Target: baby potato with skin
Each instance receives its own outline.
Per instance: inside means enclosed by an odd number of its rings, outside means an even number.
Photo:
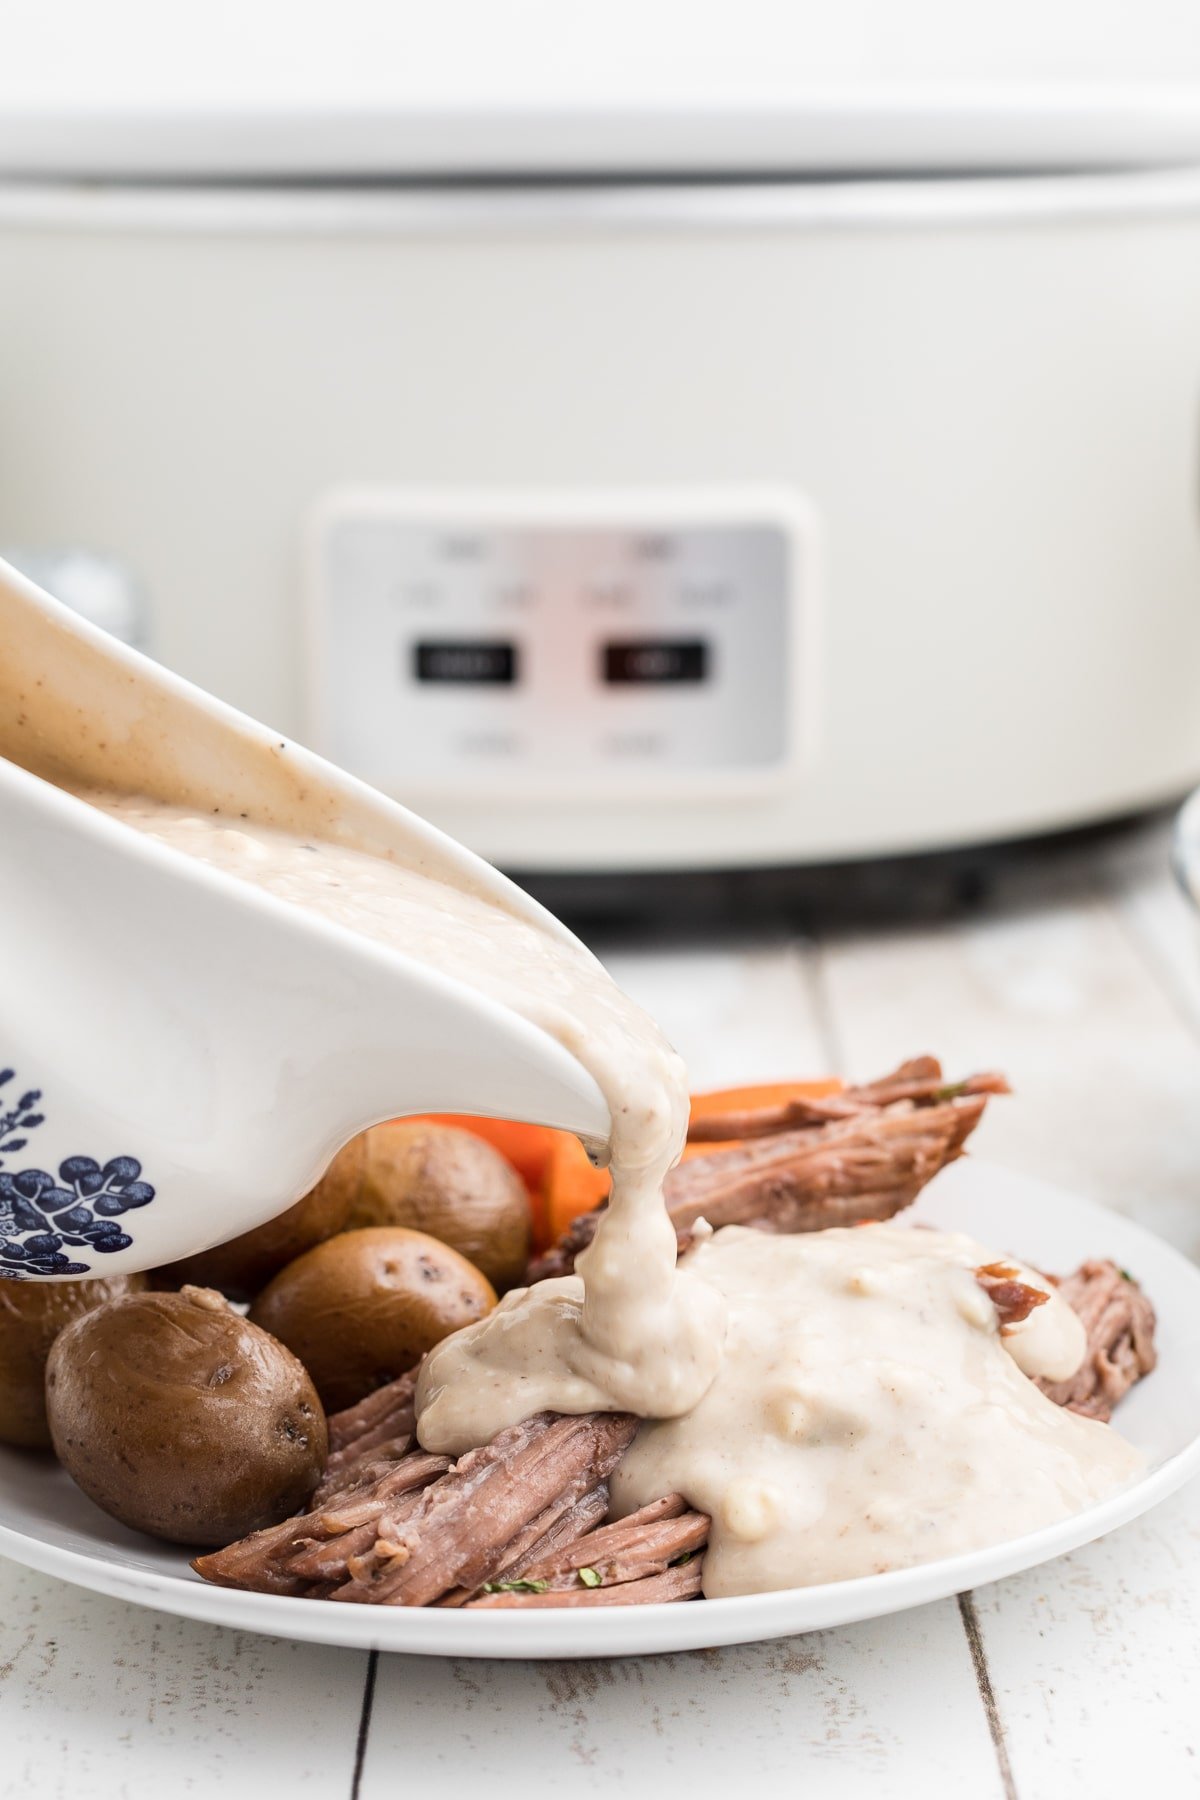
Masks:
[[[308,1370],[328,1412],[343,1410],[410,1368],[438,1341],[489,1313],[496,1304],[496,1293],[481,1271],[443,1242],[426,1234],[402,1228],[370,1228],[348,1231],[314,1248],[281,1271],[255,1301],[249,1318],[288,1346]]]
[[[187,1286],[178,1293],[140,1293],[113,1300],[67,1325],[53,1344],[46,1372],[46,1409],[55,1453],[79,1486],[101,1509],[136,1530],[177,1543],[218,1547],[280,1520],[303,1507],[321,1475],[328,1449],[325,1415],[308,1373],[287,1348],[239,1314],[218,1292]]]
[[[417,1119],[397,1119],[377,1125],[365,1133],[359,1182],[346,1219],[346,1229],[397,1226],[424,1232],[451,1246],[479,1268],[499,1292],[523,1281],[530,1253],[531,1215],[526,1186],[506,1158],[485,1141],[466,1130]]]
[[[190,1284],[215,1288],[239,1300],[249,1300],[280,1270],[304,1252],[348,1227],[350,1208],[362,1186],[366,1156],[366,1139],[362,1133],[342,1147],[312,1190],[284,1212],[248,1232],[155,1271],[154,1286],[170,1290]]]
[[[65,1282],[0,1279],[0,1441],[23,1448],[46,1449],[52,1445],[45,1404],[45,1377],[47,1361],[54,1342],[61,1330],[78,1318],[113,1299],[144,1291],[148,1283],[144,1275],[126,1275]]]

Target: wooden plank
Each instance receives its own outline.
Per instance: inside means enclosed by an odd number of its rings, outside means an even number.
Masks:
[[[163,1800],[163,1796],[222,1794],[222,1800],[261,1800],[264,1792],[349,1800],[367,1658],[364,1654],[285,1642],[161,1615],[79,1589],[0,1559],[0,1712],[3,1718],[3,1793],[31,1800],[62,1796],[121,1796],[123,1800]]]
[[[1058,1562],[976,1593],[975,1601],[1018,1794],[1082,1800],[1128,1792],[1167,1796],[1195,1795],[1200,1784],[1200,1483],[1193,1483],[1183,1493],[1121,1531]]]
[[[819,1794],[822,1800],[857,1800],[865,1791],[884,1800],[957,1792],[982,1800],[1004,1793],[953,1602],[873,1623],[771,1643],[689,1655],[565,1663],[439,1662],[397,1657],[381,1659],[360,1800],[392,1800],[395,1793],[461,1791],[469,1770],[472,1790],[497,1796],[608,1792],[653,1793],[663,1781],[698,1795],[763,1791]]]

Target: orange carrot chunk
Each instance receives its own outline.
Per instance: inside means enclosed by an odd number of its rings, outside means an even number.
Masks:
[[[594,1168],[578,1139],[570,1134],[535,1125],[460,1115],[430,1115],[433,1121],[473,1132],[503,1154],[524,1180],[531,1198],[534,1250],[543,1250],[558,1240],[576,1217],[593,1209],[608,1197],[611,1183],[607,1170]],[[707,1092],[691,1096],[692,1119],[780,1106],[798,1098],[815,1099],[838,1093],[845,1084],[834,1078],[751,1085]],[[710,1141],[686,1146],[684,1157],[711,1153],[724,1145]]]

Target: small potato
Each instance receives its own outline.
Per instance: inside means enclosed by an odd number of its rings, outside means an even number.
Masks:
[[[314,1248],[281,1271],[255,1301],[249,1317],[289,1347],[307,1368],[327,1410],[340,1411],[409,1369],[440,1339],[489,1313],[496,1304],[496,1293],[481,1272],[449,1246],[423,1233],[399,1228],[372,1228],[346,1232]]]
[[[529,1258],[531,1220],[528,1196],[523,1182],[503,1156],[470,1131],[414,1120],[394,1120],[374,1127],[366,1133],[360,1182],[346,1221],[347,1229],[380,1226],[401,1226],[426,1233],[444,1242],[475,1264],[499,1292],[522,1281]]]
[[[50,1350],[60,1331],[73,1321],[110,1300],[146,1290],[147,1278],[139,1274],[60,1282],[0,1280],[0,1441],[24,1448],[50,1448],[51,1440],[45,1405],[45,1371]]]
[[[282,1268],[306,1251],[348,1227],[350,1206],[361,1188],[365,1164],[365,1138],[361,1133],[339,1151],[316,1186],[304,1197],[275,1218],[235,1238],[155,1271],[153,1285],[161,1289],[175,1289],[187,1284],[213,1287],[238,1300],[249,1300]]]
[[[224,1545],[301,1509],[318,1480],[327,1456],[326,1419],[309,1375],[287,1348],[241,1316],[214,1290],[186,1287],[180,1293],[142,1293],[114,1300],[73,1322],[60,1333],[50,1353],[46,1381],[47,1412],[55,1452],[75,1481],[98,1506],[126,1525],[159,1538],[191,1545]]]

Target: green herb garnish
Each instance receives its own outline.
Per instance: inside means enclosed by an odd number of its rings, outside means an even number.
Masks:
[[[1135,1279],[1128,1270],[1123,1268],[1118,1271],[1125,1281],[1136,1285]]]
[[[534,1580],[517,1579],[510,1581],[484,1583],[482,1591],[489,1594],[512,1592],[523,1592],[539,1594],[546,1592],[549,1586],[548,1580]]]
[[[601,1584],[601,1578],[598,1572],[592,1567],[582,1567],[577,1570],[578,1577],[584,1586],[590,1589],[598,1588]]]
[[[669,1566],[676,1567],[684,1566],[690,1562],[696,1553],[689,1549],[673,1560]]]

